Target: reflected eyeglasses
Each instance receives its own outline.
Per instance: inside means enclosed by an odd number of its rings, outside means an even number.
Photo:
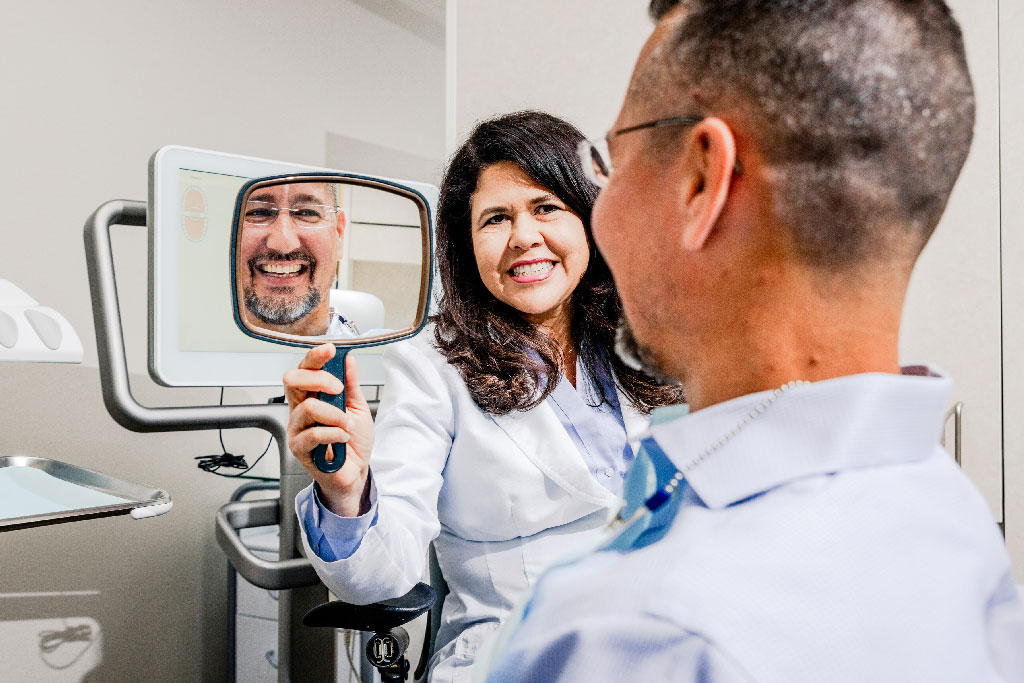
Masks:
[[[297,226],[309,229],[323,228],[329,226],[339,207],[319,204],[300,204],[290,207],[283,207],[270,202],[251,200],[245,205],[244,221],[246,225],[258,227],[266,227],[275,222],[281,212],[286,212]]]

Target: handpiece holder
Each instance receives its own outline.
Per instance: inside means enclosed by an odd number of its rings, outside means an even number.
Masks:
[[[344,411],[346,406],[345,376],[345,359],[349,349],[337,346],[334,357],[325,364],[324,369],[342,381],[342,390],[340,394],[332,394],[320,391],[318,395],[319,400],[326,402]],[[327,445],[319,444],[312,451],[313,462],[320,471],[327,473],[336,472],[342,468],[346,459],[346,444],[342,443],[332,443],[333,459],[329,461],[327,457]]]

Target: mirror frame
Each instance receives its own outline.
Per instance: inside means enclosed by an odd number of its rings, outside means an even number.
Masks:
[[[317,173],[297,173],[256,178],[244,184],[237,195],[232,224],[230,258],[230,282],[233,314],[236,326],[247,335],[260,340],[291,346],[311,348],[329,340],[313,343],[305,336],[281,333],[261,334],[251,329],[243,322],[239,308],[240,297],[237,280],[237,250],[246,202],[252,193],[262,188],[299,182],[341,183],[382,190],[414,200],[418,208],[422,231],[422,249],[420,294],[415,318],[410,326],[383,334],[344,339],[333,342],[336,346],[348,349],[370,347],[401,340],[414,336],[426,326],[433,279],[433,222],[427,199],[414,188],[384,178],[344,173],[321,172]]]

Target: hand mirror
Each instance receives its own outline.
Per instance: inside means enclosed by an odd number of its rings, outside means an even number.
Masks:
[[[416,335],[426,322],[432,271],[430,211],[425,197],[413,188],[385,179],[338,173],[315,173],[255,179],[241,188],[235,205],[231,259],[231,277],[234,315],[237,325],[250,337],[293,346],[313,347],[328,342],[336,345],[335,357],[323,367],[345,383],[345,356],[351,349],[388,343]],[[332,444],[333,458],[328,460],[328,446],[322,445],[313,450],[313,461],[322,472],[335,472],[345,463],[345,444]],[[345,410],[345,391],[338,395],[319,393],[319,399]]]

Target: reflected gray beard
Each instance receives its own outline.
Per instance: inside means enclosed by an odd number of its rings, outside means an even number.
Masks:
[[[631,368],[645,373],[661,384],[673,384],[678,381],[666,373],[657,362],[649,348],[639,343],[634,334],[627,320],[623,317],[616,330],[615,343],[615,351],[624,364]]]
[[[258,319],[266,323],[277,325],[284,325],[293,323],[306,316],[318,306],[322,298],[318,290],[311,285],[305,297],[297,301],[268,301],[257,296],[251,287],[245,287],[244,292],[244,297],[247,310]]]

